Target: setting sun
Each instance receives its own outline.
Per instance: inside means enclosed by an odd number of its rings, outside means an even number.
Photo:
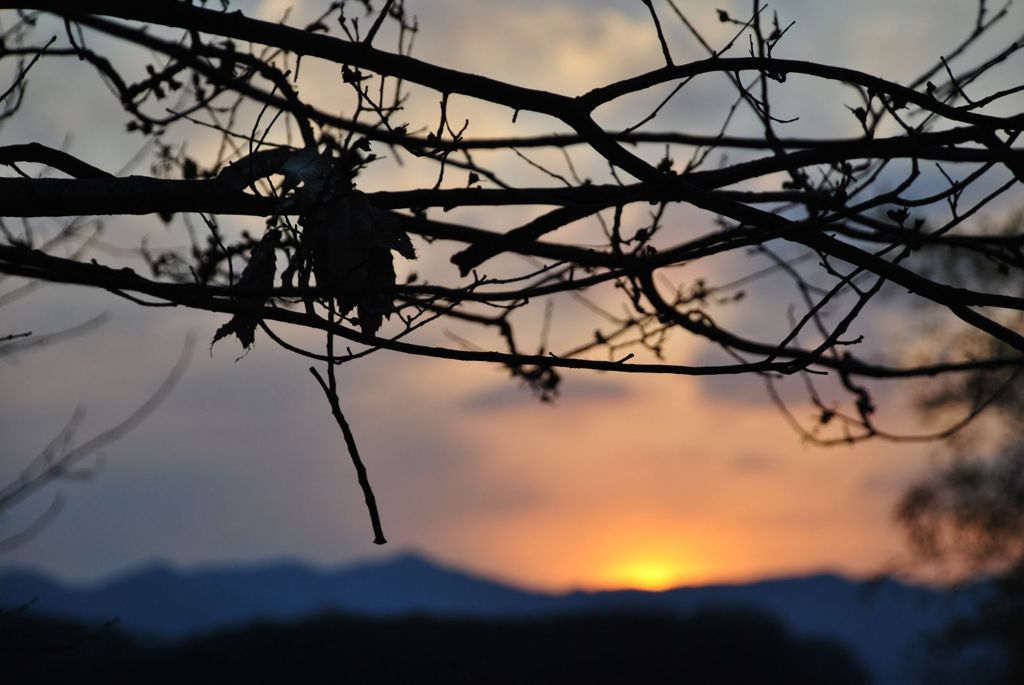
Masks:
[[[618,587],[643,590],[658,591],[678,586],[692,580],[699,575],[699,570],[692,566],[677,562],[655,559],[636,559],[610,569],[606,576],[606,585],[613,587]]]

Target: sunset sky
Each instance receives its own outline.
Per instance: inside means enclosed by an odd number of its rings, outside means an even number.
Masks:
[[[191,366],[171,396],[145,424],[108,448],[88,481],[60,483],[0,518],[0,537],[13,534],[45,510],[57,489],[67,496],[64,511],[40,536],[0,558],[0,566],[33,566],[73,580],[91,580],[156,560],[188,567],[294,558],[325,566],[412,550],[469,570],[539,589],[634,587],[653,588],[832,570],[862,576],[892,569],[905,558],[904,541],[891,516],[900,492],[943,453],[936,445],[872,443],[827,449],[805,445],[769,402],[760,379],[567,373],[561,398],[544,405],[500,367],[408,357],[384,351],[341,368],[341,400],[367,463],[390,543],[374,546],[360,490],[328,407],[304,360],[277,348],[263,336],[243,359],[234,340],[206,346],[223,317],[173,309],[144,309],[107,294],[51,285],[0,309],[0,331],[50,332],[109,311],[109,323],[81,338],[0,360],[0,483],[5,483],[53,438],[79,405],[88,412],[79,436],[85,439],[126,416],[161,382],[191,331],[199,341]],[[641,2],[586,1],[408,0],[421,25],[414,56],[442,65],[570,94],[661,66],[662,56],[647,10]],[[772,4],[782,23],[797,22],[779,48],[780,56],[827,62],[907,81],[959,42],[973,23],[974,3],[951,0],[824,2],[784,0]],[[124,136],[124,114],[86,65],[39,65],[20,119],[0,129],[1,144],[35,141],[60,146],[102,168],[116,170],[134,155],[141,140]],[[794,84],[795,100],[781,102],[781,116],[800,115],[788,135],[854,135],[858,130],[843,101]],[[731,96],[722,78],[697,86],[651,127],[713,133]],[[562,130],[539,117],[525,116],[513,127],[508,113],[457,98],[451,106],[458,119],[469,118],[472,137]],[[364,189],[429,186],[433,178],[419,166],[383,163],[361,182]],[[716,7],[744,16],[750,2],[680,2],[716,45],[733,33],[717,21]],[[129,248],[146,235],[155,243],[176,243],[157,220],[112,220],[110,241]],[[752,326],[781,326],[790,294],[768,280],[762,286],[777,310],[737,309],[725,315]],[[568,346],[594,329],[577,306],[557,303],[554,347]],[[920,428],[908,406],[911,388],[892,383],[878,386],[892,428]],[[506,229],[538,210],[473,208],[454,213],[458,219]],[[659,7],[677,63],[705,56],[663,3]],[[1019,7],[965,63],[998,50],[1023,23]],[[416,126],[436,124],[437,94],[423,92],[402,115]],[[864,325],[884,345],[909,345],[884,316]],[[291,1],[237,2],[247,14],[277,19]],[[678,335],[669,350],[681,361],[709,360],[705,349]],[[632,124],[641,101],[601,111],[608,126]],[[328,70],[304,63],[304,93],[329,88]],[[504,158],[494,164],[515,179],[538,183],[534,169]],[[580,174],[604,178],[606,166],[581,155]],[[453,270],[442,255],[404,268]],[[1011,79],[1022,70],[1018,56],[993,77]],[[206,133],[184,130],[199,151],[213,140]],[[291,331],[288,338],[318,348],[317,335]],[[229,219],[226,224],[262,231],[262,220]],[[295,14],[308,17],[321,2],[299,0]],[[794,414],[811,419],[814,410],[795,395]],[[680,207],[674,221],[709,221]],[[996,209],[1021,204],[1021,189]],[[96,254],[103,263],[118,263],[118,254]]]

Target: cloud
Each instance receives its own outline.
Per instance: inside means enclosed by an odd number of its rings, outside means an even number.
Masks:
[[[700,375],[698,382],[703,396],[718,404],[739,408],[746,407],[772,407],[772,401],[762,378],[746,374]],[[802,404],[807,401],[806,392],[797,379],[790,377],[775,380],[775,388],[788,406]]]
[[[752,474],[763,474],[777,470],[780,466],[779,460],[760,454],[751,453],[744,454],[732,460],[731,465],[734,470],[738,472]]]
[[[559,396],[554,400],[555,406],[576,405],[584,403],[627,400],[631,394],[630,390],[623,384],[608,380],[594,380],[572,375],[563,379],[559,389]],[[523,383],[515,379],[499,383],[467,396],[460,405],[467,410],[488,411],[535,405],[540,402],[536,395]]]
[[[893,502],[908,490],[910,486],[920,478],[920,472],[912,473],[905,469],[906,472],[879,471],[866,474],[859,483],[864,493],[888,502]]]
[[[442,0],[438,11],[422,16],[423,31],[441,31],[461,38],[427,48],[428,59],[436,56],[450,66],[507,80],[526,86],[577,94],[610,81],[660,66],[662,60],[649,20],[627,14],[608,4],[583,9],[562,3],[535,5],[523,3],[466,3],[456,0]]]

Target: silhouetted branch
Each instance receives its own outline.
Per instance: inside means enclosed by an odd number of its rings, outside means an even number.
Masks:
[[[644,0],[664,66],[579,93],[541,90],[412,58],[412,38],[420,28],[401,0],[365,4],[364,26],[333,2],[309,25],[293,26],[173,0],[0,1],[38,20],[63,22],[64,38],[40,42],[27,23],[6,33],[0,60],[17,61],[14,83],[1,98],[6,119],[17,114],[29,83],[24,74],[41,60],[81,60],[106,83],[136,131],[155,144],[152,175],[110,175],[73,155],[31,142],[0,147],[0,161],[15,171],[0,181],[3,215],[23,220],[19,228],[0,223],[0,275],[98,288],[146,306],[182,306],[230,315],[215,337],[234,334],[246,349],[254,344],[257,327],[286,350],[328,363],[327,379],[315,373],[349,446],[380,542],[383,538],[364,469],[339,406],[332,367],[381,350],[502,365],[546,400],[555,394],[562,369],[692,375],[759,374],[777,399],[776,380],[798,376],[819,419],[807,424],[779,404],[800,434],[823,445],[872,438],[917,440],[927,436],[886,430],[864,378],[963,377],[984,370],[1014,371],[1024,365],[1023,292],[988,278],[961,285],[925,266],[939,252],[1013,276],[1024,269],[1024,232],[990,230],[976,218],[1022,187],[1024,114],[1015,106],[1018,84],[981,88],[981,77],[1019,55],[1020,42],[989,47],[983,41],[1009,13],[981,2],[961,41],[908,83],[842,66],[774,56],[794,28],[754,0],[746,17],[714,12],[730,31],[716,46],[674,0],[666,12]],[[56,246],[70,244],[74,231],[62,231],[57,243],[40,242],[32,233],[32,218],[149,215],[186,226],[186,248],[140,251],[150,276],[135,272],[134,263],[90,261],[85,241],[71,256],[58,256]],[[976,355],[950,342],[923,360],[893,349],[857,349],[871,337],[855,327],[887,307],[886,292],[904,292],[913,306],[937,307],[997,346]],[[801,106],[779,88],[790,80],[806,81],[835,96],[834,106],[861,134],[807,138],[787,134]],[[696,81],[720,80],[730,96],[711,135],[670,126],[649,130]],[[514,124],[521,111],[549,118],[552,133],[527,136],[501,135],[506,119],[483,128],[455,113],[455,95],[497,106]],[[780,330],[762,330],[719,312],[730,306],[775,306],[774,292],[759,279],[778,273],[799,305],[779,316]],[[386,154],[399,165],[410,159],[425,168],[417,185],[364,187],[366,170]],[[666,345],[673,334],[695,339],[732,363],[686,363]],[[651,92],[656,96],[614,131],[598,123],[599,109]],[[482,331],[486,344],[450,331],[451,345],[426,344],[418,332],[439,320]],[[323,88],[301,76],[304,62],[330,64],[344,103],[322,97]],[[166,134],[196,126],[221,139],[202,159]],[[277,323],[323,332],[329,345],[326,355],[287,342]],[[707,57],[681,64],[666,23],[678,20]],[[598,324],[559,323],[550,305],[558,297],[572,297]],[[257,217],[267,227],[254,235],[220,227],[217,216]],[[103,54],[113,40],[140,55],[144,75]],[[926,437],[940,438],[969,423],[988,404],[980,397],[957,422]],[[513,183],[502,166],[508,160],[534,174],[533,186]],[[73,178],[32,178],[18,164],[42,164]],[[541,330],[538,353],[525,353],[516,331]],[[440,210],[482,207],[460,223],[439,220]],[[742,110],[754,116],[756,135],[734,133]],[[497,228],[479,216],[510,216],[509,207],[531,208]],[[585,177],[584,151],[607,172],[600,179]],[[709,263],[716,277],[687,277],[693,265]],[[425,115],[409,106],[424,94],[435,110]],[[817,389],[826,380],[842,400],[834,402]],[[334,335],[356,347],[335,355]],[[988,50],[962,65],[969,46]],[[385,35],[397,42],[390,50],[379,47]]]
[[[374,493],[369,481],[367,471],[360,456],[353,433],[341,409],[338,395],[334,361],[328,361],[327,366],[328,379],[326,383],[315,367],[310,367],[310,372],[321,386],[330,405],[333,416],[342,432],[351,460],[356,471],[359,484],[363,492],[374,535],[374,543],[379,545],[386,544],[387,540],[384,535]],[[333,336],[328,333],[327,358],[334,358],[333,345]]]

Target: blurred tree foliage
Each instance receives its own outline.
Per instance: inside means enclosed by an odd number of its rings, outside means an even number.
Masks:
[[[974,617],[956,622],[937,642],[941,650],[995,643],[1001,647],[1003,659],[994,682],[1024,683],[1024,376],[1017,370],[976,371],[932,389],[921,398],[921,408],[928,414],[962,410],[980,396],[989,398],[985,424],[956,434],[951,445],[954,457],[934,473],[913,485],[902,497],[897,514],[919,559],[957,584],[989,578],[992,591]],[[936,255],[935,268],[944,270],[960,283],[986,282],[1006,292],[1024,292],[1024,277],[1018,272],[1009,272],[983,258],[954,262],[946,255]],[[971,334],[963,336],[963,348],[982,354],[998,351],[1000,344],[991,339]],[[1024,227],[1024,214],[1018,214],[1005,221],[1000,232],[1009,236]],[[1013,325],[1022,325],[1018,315]]]

